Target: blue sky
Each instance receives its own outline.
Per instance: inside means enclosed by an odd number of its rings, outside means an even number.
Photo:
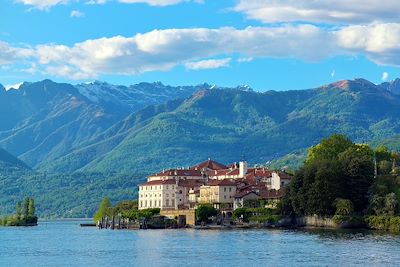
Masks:
[[[201,1],[179,0],[107,0],[88,1],[76,0],[18,0],[3,1],[0,13],[0,84],[11,85],[24,81],[34,81],[48,78],[58,81],[77,83],[95,80],[102,80],[117,84],[131,84],[146,81],[160,81],[166,84],[177,85],[207,83],[228,86],[247,84],[259,91],[271,89],[277,90],[310,88],[338,80],[362,77],[377,83],[399,77],[400,53],[400,27],[398,15],[400,11],[400,1],[390,0],[337,0],[299,1],[281,0],[205,0]]]

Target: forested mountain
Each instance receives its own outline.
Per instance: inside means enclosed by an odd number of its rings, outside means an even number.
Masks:
[[[214,89],[200,90],[185,100],[172,102],[160,106],[147,108],[132,114],[120,122],[114,125],[87,145],[83,146],[69,154],[41,167],[52,172],[59,170],[67,171],[126,172],[146,169],[152,171],[164,167],[187,166],[208,157],[218,158],[224,162],[236,161],[244,156],[250,162],[261,163],[307,147],[316,143],[322,138],[334,133],[345,134],[355,141],[366,142],[390,137],[400,132],[400,96],[383,87],[374,84],[362,79],[351,81],[342,81],[314,89],[282,92],[270,91],[263,93],[239,89]]]
[[[165,86],[159,83],[144,83],[126,87],[97,82],[77,85],[55,83],[49,80],[33,83],[25,83],[18,89],[7,91],[0,85],[0,146],[27,163],[33,170],[17,159],[11,160],[20,167],[16,169],[4,168],[0,170],[2,186],[0,203],[5,211],[12,210],[13,197],[20,197],[28,194],[38,200],[38,210],[42,209],[42,214],[62,216],[86,216],[91,214],[99,200],[107,193],[114,200],[134,197],[137,183],[143,181],[146,174],[164,168],[190,165],[210,157],[225,163],[237,161],[244,157],[251,163],[264,163],[293,152],[298,153],[284,159],[289,162],[298,161],[307,147],[316,144],[323,138],[333,133],[345,134],[355,142],[384,143],[393,148],[398,148],[400,132],[400,107],[399,80],[378,85],[362,79],[342,81],[312,89],[275,92],[277,91],[255,92],[247,87],[221,88],[207,85],[176,87]],[[0,151],[0,156],[10,154]]]
[[[8,90],[0,89],[0,146],[22,159],[30,166],[35,167],[40,164],[44,164],[62,156],[79,147],[84,143],[90,140],[127,116],[131,113],[152,104],[160,104],[172,99],[190,96],[195,90],[209,86],[199,87],[176,87],[164,86],[159,83],[144,83],[129,87],[111,85],[98,82],[73,86],[74,85],[57,83],[48,80],[34,83],[25,83],[17,90]]]

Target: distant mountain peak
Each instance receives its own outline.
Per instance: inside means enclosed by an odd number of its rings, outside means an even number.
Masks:
[[[380,87],[394,94],[400,95],[400,79],[398,78],[395,79],[389,82],[385,82],[380,85]]]
[[[320,87],[322,89],[339,89],[347,91],[350,90],[360,91],[364,89],[368,89],[373,88],[378,89],[377,85],[365,79],[361,78],[357,78],[353,80],[343,80],[339,81]]]

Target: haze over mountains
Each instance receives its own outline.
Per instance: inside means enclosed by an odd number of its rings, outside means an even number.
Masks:
[[[0,146],[26,163],[28,167],[17,159],[10,160],[22,168],[48,174],[72,174],[68,178],[60,179],[55,176],[40,176],[20,178],[15,185],[11,174],[2,178],[3,186],[13,184],[14,191],[5,189],[1,192],[4,196],[31,194],[54,196],[55,188],[62,187],[66,200],[75,200],[62,209],[72,216],[89,215],[101,195],[95,192],[112,193],[116,198],[129,198],[134,192],[136,184],[143,180],[146,174],[164,168],[190,165],[210,157],[226,163],[237,161],[244,157],[251,163],[263,163],[283,156],[294,151],[301,151],[333,133],[342,133],[359,142],[384,143],[390,146],[400,144],[400,79],[378,85],[363,79],[350,81],[340,81],[317,88],[304,90],[256,92],[245,86],[234,88],[221,88],[208,85],[174,87],[156,83],[143,83],[127,87],[98,82],[76,85],[57,83],[47,80],[34,83],[25,83],[17,90],[6,90],[0,85]],[[81,173],[102,173],[101,179],[88,175],[83,179]],[[47,206],[47,214],[53,214],[57,206]],[[119,174],[133,177],[123,179]],[[0,150],[2,155],[11,155]],[[48,185],[41,188],[41,182]],[[87,196],[90,191],[93,197]]]

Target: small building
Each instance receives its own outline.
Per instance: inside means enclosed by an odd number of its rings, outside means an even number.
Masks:
[[[226,179],[224,180],[209,180],[207,185],[200,186],[200,194],[199,203],[204,203],[213,204],[218,209],[222,203],[224,207],[229,209],[233,209],[234,196],[236,193],[237,183],[231,180]]]

